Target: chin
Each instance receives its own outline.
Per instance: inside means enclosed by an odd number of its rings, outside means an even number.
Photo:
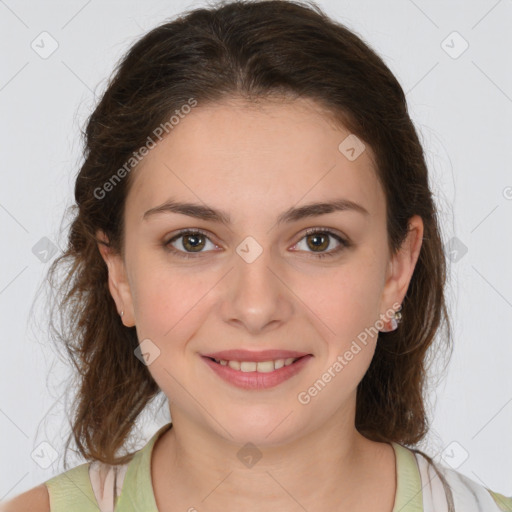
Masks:
[[[251,443],[261,448],[275,446],[289,442],[300,435],[302,430],[296,423],[296,419],[291,420],[293,416],[292,409],[284,411],[282,407],[278,410],[270,411],[268,407],[265,407],[265,414],[261,410],[261,416],[253,413],[243,418],[239,412],[232,415],[224,416],[223,420],[219,419],[219,423],[226,426],[226,430],[217,424],[214,426],[216,431],[229,442],[244,446],[247,443]]]

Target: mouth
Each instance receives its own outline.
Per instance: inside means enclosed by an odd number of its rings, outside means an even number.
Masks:
[[[239,388],[246,390],[262,390],[275,387],[296,375],[307,365],[309,360],[313,358],[313,354],[307,354],[296,357],[252,361],[219,359],[209,356],[200,356],[213,371],[213,373],[226,382]]]
[[[233,370],[248,373],[256,372],[261,373],[268,373],[273,372],[281,368],[291,365],[306,356],[284,358],[264,361],[244,361],[220,359],[206,356],[210,360],[222,366],[227,366]]]

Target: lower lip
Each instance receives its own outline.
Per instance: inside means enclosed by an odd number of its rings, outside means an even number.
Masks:
[[[211,368],[224,380],[240,388],[250,390],[258,390],[271,388],[276,386],[287,380],[302,370],[307,363],[313,356],[307,355],[302,357],[292,364],[267,373],[253,372],[243,372],[215,362],[207,357],[201,356],[206,363]]]

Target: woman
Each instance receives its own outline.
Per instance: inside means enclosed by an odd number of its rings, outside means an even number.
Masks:
[[[512,510],[512,500],[489,490],[413,448],[426,435],[429,425],[424,403],[428,356],[439,328],[445,327],[444,352],[452,348],[444,293],[445,259],[423,151],[408,112],[403,90],[380,58],[358,37],[314,6],[282,1],[234,3],[194,11],[152,30],[134,45],[123,60],[87,125],[85,160],[75,184],[76,209],[67,252],[52,265],[51,278],[62,264],[70,262],[60,307],[70,319],[66,345],[82,379],[73,422],[73,438],[87,462],[64,472],[6,504],[5,510],[141,511],[320,510],[395,512],[461,510]],[[139,452],[123,452],[138,415],[161,390],[168,399],[172,422],[161,427]]]

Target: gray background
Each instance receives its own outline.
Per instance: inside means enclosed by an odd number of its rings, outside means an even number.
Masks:
[[[450,259],[448,293],[454,328],[455,351],[446,376],[430,396],[434,414],[432,429],[423,446],[427,452],[481,484],[511,497],[512,493],[512,338],[510,334],[512,315],[511,225],[512,217],[512,83],[511,52],[512,0],[459,2],[415,0],[371,1],[323,1],[317,2],[330,15],[350,27],[381,55],[407,92],[409,108],[425,148],[443,226],[443,236]],[[38,288],[51,261],[66,245],[62,214],[73,198],[73,180],[81,161],[79,133],[116,62],[139,36],[176,13],[203,3],[187,1],[55,1],[37,2],[0,0],[0,109],[1,171],[0,206],[1,245],[0,306],[3,331],[2,339],[0,421],[1,470],[0,477],[0,499],[12,497],[62,471],[63,439],[69,433],[62,394],[68,381],[69,369],[54,353],[45,328],[45,306],[31,310]],[[140,421],[138,447],[167,419],[164,412],[146,414]]]

